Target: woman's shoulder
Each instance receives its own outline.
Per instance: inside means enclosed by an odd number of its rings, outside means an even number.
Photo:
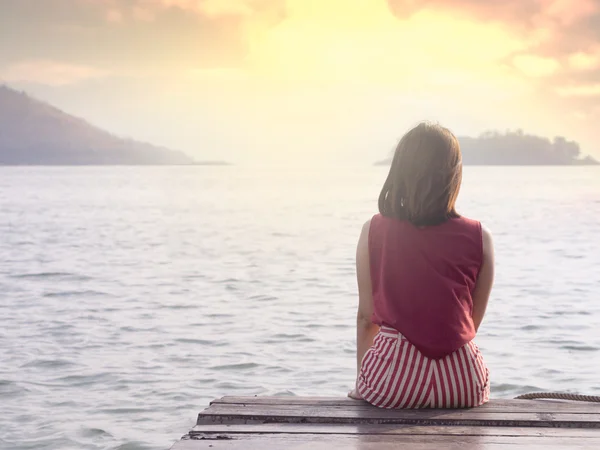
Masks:
[[[486,230],[481,221],[465,216],[461,215],[448,221],[448,225],[461,229],[465,229],[470,230],[475,233],[482,235]]]
[[[376,213],[369,219],[363,224],[363,231],[369,232],[370,231],[380,231],[383,229],[387,229],[391,227],[396,228],[404,222],[390,217],[380,213]]]
[[[478,227],[482,226],[480,221],[466,216],[461,215],[453,219],[450,221],[458,224],[463,224],[469,226]]]
[[[363,230],[367,230],[368,231],[372,224],[376,225],[380,223],[385,220],[386,220],[386,217],[380,213],[377,213],[373,215],[363,224]]]
[[[490,230],[478,220],[462,216],[451,220],[455,225],[467,230],[469,230],[469,233],[478,244],[479,247],[482,254],[488,254],[493,251],[493,243],[492,234]]]
[[[385,227],[385,223],[387,222],[388,218],[380,213],[377,213],[372,216],[367,221],[363,223],[361,232],[361,236],[370,241],[373,234],[378,234],[382,231],[382,227]]]
[[[481,221],[471,218],[464,216],[460,216],[453,220],[466,226],[476,229],[478,229],[481,234],[486,238],[491,238],[491,232],[488,227],[484,225]]]

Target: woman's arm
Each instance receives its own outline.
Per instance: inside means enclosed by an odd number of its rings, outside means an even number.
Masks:
[[[494,252],[492,236],[488,229],[482,228],[483,240],[483,259],[482,264],[474,291],[473,296],[473,307],[472,316],[476,331],[479,329],[486,311],[489,297],[492,289],[494,278]]]
[[[363,227],[357,246],[356,259],[357,280],[358,284],[359,302],[357,317],[357,377],[360,372],[360,368],[365,354],[373,343],[373,339],[379,330],[378,326],[372,323],[373,305],[372,289],[370,271],[368,237],[369,239],[370,220]]]

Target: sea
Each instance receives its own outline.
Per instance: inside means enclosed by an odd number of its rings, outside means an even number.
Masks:
[[[355,317],[356,311],[355,248],[362,224],[377,211],[377,198],[386,174],[386,167],[291,168],[236,166],[171,167],[0,167],[0,449],[5,450],[54,450],[77,449],[166,450],[193,426],[197,414],[214,398],[229,395],[345,396],[353,384],[355,373]],[[600,167],[466,167],[458,206],[461,214],[480,220],[495,236],[496,278],[486,317],[476,340],[491,371],[492,397],[507,398],[533,391],[556,391],[600,395]]]

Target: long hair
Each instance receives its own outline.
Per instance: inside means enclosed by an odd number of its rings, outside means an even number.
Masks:
[[[417,226],[428,226],[440,224],[451,218],[459,217],[455,207],[462,180],[462,159],[458,140],[449,130],[439,125],[425,122],[418,125],[403,136],[396,148],[389,172],[379,197],[379,210],[382,215],[408,221]]]

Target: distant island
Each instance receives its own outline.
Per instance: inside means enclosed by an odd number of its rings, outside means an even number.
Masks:
[[[180,152],[129,139],[120,138],[93,126],[84,120],[67,114],[48,104],[32,98],[25,93],[0,85],[0,165],[226,165],[227,163],[216,161],[199,162]]]
[[[486,132],[476,138],[470,137],[457,137],[460,143],[464,165],[559,165],[563,166],[572,165],[596,165],[600,163],[590,156],[582,157],[580,153],[580,145],[576,142],[567,140],[563,137],[556,137],[552,140],[542,137],[524,133],[520,130],[503,133],[492,131]],[[391,161],[391,156],[374,164],[378,165],[389,165]]]

